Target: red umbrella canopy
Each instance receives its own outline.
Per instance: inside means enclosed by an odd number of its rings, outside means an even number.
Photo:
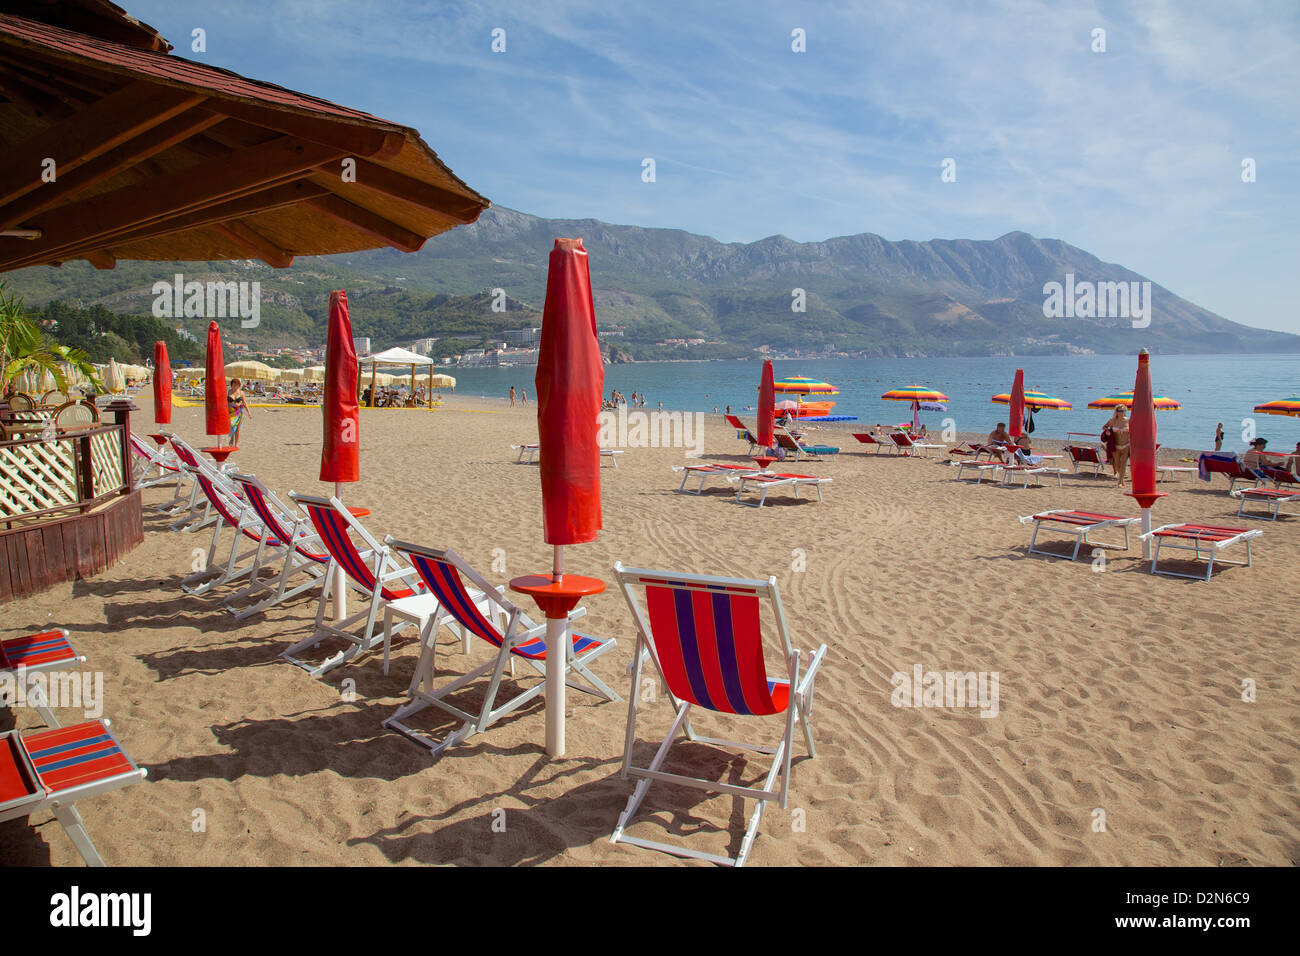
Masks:
[[[758,405],[757,444],[765,448],[771,447],[775,443],[773,422],[775,407],[775,395],[773,366],[770,359],[765,359],[763,363]]]
[[[227,390],[220,332],[216,320],[209,324],[206,349],[205,398],[205,434],[223,436],[230,432],[229,410],[227,403]]]
[[[323,412],[323,436],[320,480],[328,482],[351,482],[359,480],[359,413],[357,393],[358,365],[345,290],[331,292],[324,375]]]
[[[1132,494],[1142,507],[1148,507],[1156,494],[1156,444],[1157,428],[1148,353],[1144,350],[1138,355],[1138,365],[1133,394],[1132,412],[1129,421],[1130,445],[1130,470],[1132,482]]]
[[[1023,369],[1016,369],[1011,396],[1009,416],[1009,433],[1012,438],[1021,437],[1025,413],[1024,380]]]
[[[155,342],[153,383],[154,399],[154,416],[157,424],[171,424],[172,398],[171,394],[173,381],[166,344],[160,340]]]
[[[556,546],[594,541],[602,525],[600,495],[598,426],[604,378],[592,298],[588,256],[581,239],[557,238],[550,256],[538,365],[535,382],[538,405],[539,447],[545,542]]]

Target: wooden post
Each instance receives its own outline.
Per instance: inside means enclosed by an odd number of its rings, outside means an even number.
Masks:
[[[129,495],[133,490],[133,471],[131,467],[130,426],[130,412],[139,409],[129,397],[113,400],[104,410],[114,412],[114,424],[122,426],[120,434],[120,442],[122,462],[124,494]]]

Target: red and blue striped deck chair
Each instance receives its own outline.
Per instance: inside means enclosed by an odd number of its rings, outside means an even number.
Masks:
[[[59,727],[60,723],[50,709],[41,682],[33,680],[37,675],[85,662],[85,657],[78,655],[72,646],[67,630],[59,629],[31,635],[0,641],[0,675],[10,675],[16,690],[18,681],[24,681],[26,701],[35,708],[49,727]]]
[[[190,471],[208,503],[215,520],[209,547],[204,564],[182,580],[182,590],[196,596],[202,595],[221,585],[246,578],[257,582],[261,571],[266,548],[281,548],[281,541],[264,526],[258,515],[242,498],[242,494],[227,476],[210,467],[187,463],[185,467]],[[224,560],[217,560],[218,548],[223,531],[228,525],[232,530],[230,549]],[[254,542],[254,546],[239,554],[241,537]]]
[[[130,446],[134,459],[132,483],[134,488],[145,489],[173,481],[175,485],[173,497],[170,501],[148,505],[146,509],[167,512],[184,501],[183,486],[188,476],[183,470],[175,453],[166,453],[160,448],[151,448],[136,432],[130,432]]]
[[[545,664],[549,650],[544,639],[547,626],[533,623],[524,612],[452,550],[439,550],[390,539],[385,541],[410,561],[439,602],[440,611],[422,629],[422,650],[409,690],[411,700],[383,723],[430,749],[435,754],[486,729],[494,722],[533,699],[545,689]],[[490,644],[496,650],[492,659],[440,688],[435,687],[435,634],[440,623],[455,622],[466,636],[473,635]],[[615,646],[614,639],[604,640],[571,630],[572,640],[566,648],[566,685],[608,700],[622,699],[588,669],[591,662]],[[461,727],[438,740],[405,724],[405,720],[432,705],[464,721]],[[506,667],[517,657],[535,671],[539,682],[498,705],[497,696]],[[477,714],[450,704],[447,698],[489,671],[492,676]],[[578,608],[568,617],[571,622],[585,615],[585,608]],[[576,672],[590,683],[584,685],[571,675]],[[466,586],[466,578],[475,588]]]
[[[188,501],[181,502],[170,512],[179,516],[170,526],[171,530],[190,532],[206,527],[217,520],[210,503],[203,497],[200,486],[194,477],[199,471],[205,471],[220,482],[224,480],[225,465],[219,465],[204,458],[193,448],[176,434],[164,431],[162,433],[171,445],[183,474],[190,478],[192,485]],[[178,499],[184,496],[178,488]]]
[[[103,720],[23,734],[14,730],[0,735],[0,822],[31,816],[49,810],[62,826],[89,867],[105,865],[85,829],[84,822],[75,806],[77,801],[130,785],[145,778],[146,770],[137,766],[124,752],[109,729],[109,721]]]
[[[682,574],[628,568],[617,562],[613,568],[638,628],[637,647],[634,658],[622,775],[640,777],[610,840],[724,865],[744,865],[768,801],[775,800],[787,807],[795,724],[800,724],[810,757],[816,757],[810,724],[816,676],[827,649],[824,644],[811,654],[806,671],[801,669],[803,653],[792,649],[775,577],[765,581]],[[626,830],[655,780],[757,800],[734,858],[627,835]],[[692,741],[772,755],[772,764],[761,787],[746,787],[667,772],[661,769],[680,730]],[[647,659],[654,662],[675,710],[675,720],[647,767],[632,764],[642,667]],[[757,745],[699,736],[689,720],[693,706],[728,715],[760,717],[784,715],[784,733],[776,745]],[[787,672],[783,678],[768,678],[763,653],[762,602],[769,601]],[[644,592],[644,610],[636,592]]]
[[[226,606],[239,621],[312,589],[322,582],[330,557],[306,514],[285,504],[255,476],[233,472],[230,477],[240,489],[243,498],[284,553],[280,573],[270,580],[256,580],[227,601]],[[241,608],[240,603],[268,590],[273,592],[261,601]],[[308,575],[308,580],[291,588],[287,585],[292,577],[301,573]]]
[[[305,510],[319,540],[330,557],[319,601],[312,634],[288,648],[280,656],[318,676],[349,662],[383,644],[387,661],[392,634],[436,613],[439,606],[414,569],[402,563],[389,547],[378,542],[336,497],[325,498],[299,494],[289,491],[289,498]],[[342,568],[348,584],[365,596],[362,609],[341,621],[326,620],[326,616],[334,585],[334,568]],[[297,656],[330,638],[341,640],[348,646],[319,663],[313,663]],[[379,612],[396,606],[403,611],[402,620],[396,628],[379,626]],[[354,533],[360,541],[361,549],[351,538]]]

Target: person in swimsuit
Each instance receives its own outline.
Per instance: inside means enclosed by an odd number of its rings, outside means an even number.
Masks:
[[[1218,423],[1216,430],[1214,450],[1217,451],[1221,451],[1224,433],[1223,423]]]
[[[1125,407],[1117,405],[1111,418],[1106,424],[1105,428],[1110,430],[1113,447],[1111,455],[1111,464],[1113,468],[1119,485],[1124,486],[1130,450],[1130,437],[1128,420]]]
[[[248,407],[240,378],[233,378],[230,383],[230,388],[227,399],[231,428],[228,440],[231,445],[238,445],[238,439],[244,415],[248,412]]]

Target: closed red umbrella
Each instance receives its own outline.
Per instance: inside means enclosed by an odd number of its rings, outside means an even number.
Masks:
[[[205,403],[205,435],[219,435],[217,445],[221,446],[221,437],[229,434],[230,428],[229,411],[227,403],[227,392],[220,332],[216,321],[212,321],[209,326],[206,346]]]
[[[154,352],[154,366],[153,383],[155,420],[157,424],[171,424],[171,419],[173,378],[166,346],[164,341],[156,341]]]
[[[1130,451],[1129,466],[1132,485],[1131,495],[1141,507],[1142,529],[1144,534],[1151,530],[1150,510],[1154,501],[1166,494],[1156,491],[1157,428],[1148,352],[1143,349],[1139,354],[1133,396],[1133,404],[1129,421]],[[1150,558],[1150,538],[1144,541],[1144,558]]]
[[[604,377],[592,298],[588,256],[581,239],[557,238],[551,253],[535,384],[538,403],[539,447],[545,541],[555,547],[552,576],[526,576],[512,580],[511,588],[534,597],[546,615],[546,750],[552,756],[561,756],[565,748],[564,719],[566,650],[572,641],[567,616],[583,596],[605,590],[599,579],[563,573],[562,546],[594,541],[602,525],[599,472],[600,454],[598,427]]]
[[[757,444],[765,449],[771,448],[774,443],[774,429],[773,425],[775,406],[774,372],[771,360],[764,358],[759,395],[758,408]]]
[[[325,379],[322,404],[324,425],[320,477],[321,481],[340,483],[359,481],[359,412],[357,396],[358,362],[353,342],[352,329],[345,290],[331,292],[324,375]]]
[[[324,390],[322,399],[323,434],[320,481],[334,482],[334,497],[341,499],[341,482],[359,481],[359,413],[357,393],[358,365],[345,290],[331,291],[324,375]],[[332,586],[335,619],[340,622],[346,618],[346,588],[341,567],[336,567]]]
[[[557,238],[551,251],[536,382],[538,405],[539,449],[543,505],[544,541],[557,547],[594,541],[602,525],[600,495],[598,425],[604,378],[592,298],[588,258],[581,239]],[[560,574],[558,549],[556,579]]]
[[[1009,434],[1013,439],[1021,436],[1022,432],[1025,413],[1024,378],[1023,369],[1016,369],[1011,396],[1009,416]]]

